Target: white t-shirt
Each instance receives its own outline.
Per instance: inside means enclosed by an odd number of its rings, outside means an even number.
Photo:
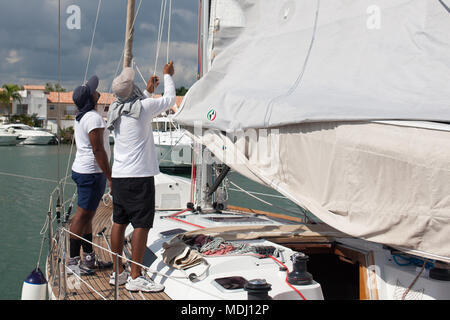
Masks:
[[[89,132],[98,128],[104,128],[104,147],[109,160],[110,156],[109,131],[106,127],[106,123],[96,110],[91,110],[82,117],[80,121],[74,120],[74,127],[75,141],[77,149],[76,156],[72,166],[72,170],[78,173],[84,174],[95,173],[101,173],[102,171],[98,165],[98,164],[93,153],[92,146],[89,139]]]
[[[123,114],[115,123],[114,135],[115,139],[114,148],[114,162],[112,168],[112,178],[145,177],[156,176],[159,172],[159,166],[155,147],[151,122],[153,118],[166,110],[175,104],[175,87],[171,76],[166,74],[164,77],[164,95],[160,98],[151,98],[149,93],[145,91],[146,99],[141,100],[142,106],[141,112],[138,119]]]

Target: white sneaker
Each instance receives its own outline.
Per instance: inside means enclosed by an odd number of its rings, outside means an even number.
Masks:
[[[118,284],[119,286],[124,284],[127,282],[129,275],[129,273],[125,270],[123,270],[122,273],[119,274],[118,279]],[[115,272],[112,272],[110,275],[110,279],[109,284],[114,286],[115,284]]]
[[[153,292],[159,292],[164,290],[164,285],[158,284],[153,281],[142,276],[132,279],[130,276],[126,285],[126,289],[130,291],[134,291]]]

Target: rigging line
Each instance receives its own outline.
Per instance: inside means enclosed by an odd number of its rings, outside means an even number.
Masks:
[[[132,62],[132,63],[138,72],[138,73],[143,81],[145,86],[147,86],[147,81],[146,83],[145,79],[142,74],[139,68],[138,68],[136,60],[133,57]]]
[[[420,270],[412,282],[404,292],[402,295],[401,300],[405,300],[408,294],[420,276],[423,272],[425,268],[426,264],[429,260],[425,259],[424,258],[424,262]]]
[[[266,113],[265,118],[265,123],[267,124],[270,118],[272,112],[273,104],[275,101],[285,96],[291,95],[298,86],[303,78],[312,50],[317,30],[318,19],[319,15],[320,7],[320,0],[317,0],[317,4],[313,29],[312,35],[307,53],[305,59],[303,63],[302,69],[299,75],[292,86],[291,86],[287,92],[270,100]]]
[[[91,286],[88,282],[83,279],[78,275],[77,275],[75,271],[74,273],[73,271],[72,276],[75,276],[78,280],[82,282],[94,292],[104,300],[107,300],[106,297],[105,297]],[[65,267],[67,271],[71,271],[71,269],[66,265]]]
[[[300,74],[293,85],[286,94],[287,95],[288,95],[292,94],[295,89],[297,88],[303,77],[310,57],[313,46],[315,39],[317,28],[318,20],[320,5],[320,0],[317,0],[317,6],[315,14],[315,19],[313,28],[313,32],[308,51]]]
[[[44,178],[35,177],[22,175],[9,173],[5,172],[0,172],[0,175],[2,175],[14,177],[28,179],[43,181],[43,182],[58,183],[58,182],[59,181],[55,180]],[[57,189],[56,187],[55,189]]]
[[[99,12],[102,0],[99,0],[95,25],[91,41],[91,47],[89,53],[88,61],[85,74],[84,80],[83,84],[86,81],[87,73],[88,68],[92,49],[93,45],[93,41],[95,36],[96,31],[96,27],[98,23]],[[64,195],[64,190],[68,175],[68,169],[70,164],[70,160],[72,156],[72,152],[74,143],[74,134],[72,137],[71,147],[68,159],[68,161],[66,169],[66,175],[64,184],[62,189]],[[140,10],[141,6],[143,0],[140,0],[136,12],[134,16],[133,21],[128,37],[131,37],[131,34],[134,27],[135,22]],[[113,79],[117,76],[122,60],[124,57],[125,48],[123,48]],[[112,82],[111,80],[111,85],[109,90],[109,94],[112,90]],[[64,206],[63,209],[65,209]]]
[[[45,235],[48,229],[49,225],[49,220],[50,220],[48,215],[46,215],[46,219],[42,228],[41,227],[40,235],[42,235],[41,245],[40,247],[40,251],[37,262],[36,267],[37,270],[39,267],[42,254],[44,241],[45,239]]]
[[[0,175],[10,176],[13,177],[24,178],[43,181],[47,182],[56,183],[59,181],[44,178],[40,178],[28,176],[21,175],[8,173],[4,172],[0,172]]]
[[[185,131],[176,142],[175,144],[171,146],[171,148],[167,151],[166,152],[160,160],[159,162],[160,164],[162,160],[165,159],[165,158],[169,153],[170,152],[172,151],[174,147],[178,145],[178,144],[184,136],[185,135]]]
[[[254,198],[259,201],[268,205],[289,213],[294,214],[297,216],[302,213],[298,212],[292,211],[288,209],[280,207],[276,205],[266,201],[256,196],[242,188],[231,181],[229,181],[230,183],[239,189],[243,192]]]
[[[283,199],[288,199],[287,197],[283,196],[276,195],[264,193],[257,192],[251,191],[247,191],[247,192],[252,194],[265,196],[278,198]],[[230,190],[239,192],[243,192],[244,191],[240,191],[242,190],[231,188],[227,188]]]
[[[91,39],[90,47],[85,71],[84,78],[82,83],[84,84],[86,81],[91,58],[91,53],[92,55],[94,41],[99,18],[100,9],[101,9],[102,0],[99,0],[97,8],[96,16],[95,20],[94,27]],[[62,188],[62,193],[64,196],[65,187],[67,182],[68,172],[73,151],[74,139],[74,135],[72,135],[70,152],[69,154],[64,181]],[[62,207],[64,212],[65,210],[64,203],[64,199],[62,199],[63,203]]]
[[[172,0],[169,0],[169,5],[168,22],[168,29],[167,46],[167,56],[166,63],[169,63],[169,56],[170,42],[171,28],[171,24],[172,6]]]
[[[153,75],[156,75],[157,65],[161,44],[163,31],[164,27],[164,23],[166,10],[167,2],[166,0],[162,0],[161,4],[160,15],[159,25],[158,32],[157,45],[155,59],[155,64],[154,71]]]
[[[73,133],[72,138],[70,151],[67,163],[66,171],[63,185],[62,189],[64,194],[66,184],[67,184],[68,173],[71,159],[72,157],[74,142],[75,133]]]
[[[442,0],[438,0],[441,4],[447,11],[449,13],[450,13],[450,9]]]
[[[93,45],[96,32],[96,30],[98,22],[99,14],[101,6],[102,0],[99,0],[97,10],[95,22],[92,36],[91,40],[90,49],[89,51],[87,63],[84,76],[83,84],[86,82],[87,74],[88,71],[91,58],[91,54],[93,49]]]

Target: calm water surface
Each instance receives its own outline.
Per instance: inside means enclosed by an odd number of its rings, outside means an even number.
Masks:
[[[0,240],[2,256],[0,263],[0,299],[20,299],[22,285],[25,278],[37,265],[42,238],[40,232],[44,224],[49,204],[49,195],[54,190],[58,176],[58,162],[60,169],[60,177],[65,176],[68,158],[70,153],[70,146],[61,146],[58,153],[58,146],[26,146],[0,147]],[[238,205],[273,212],[283,212],[278,208],[272,208],[256,200],[241,192],[229,190],[229,204]],[[233,171],[229,176],[230,180],[247,190],[280,196],[277,192],[248,180]],[[265,200],[274,203],[280,207],[299,212],[298,207],[287,199],[258,195]],[[75,187],[69,176],[65,190],[65,199],[69,199],[75,191]],[[44,263],[48,248],[46,240],[45,240],[40,264],[41,270],[44,270]]]

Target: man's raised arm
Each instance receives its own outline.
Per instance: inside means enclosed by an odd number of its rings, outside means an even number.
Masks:
[[[175,86],[172,77],[174,73],[173,61],[171,61],[163,67],[164,82],[164,95],[160,98],[150,98],[150,94],[153,93],[159,84],[159,80],[157,76],[152,76],[148,81],[146,90],[144,92],[148,99],[145,99],[141,101],[144,108],[151,110],[153,117],[165,111],[174,105],[176,100]]]

